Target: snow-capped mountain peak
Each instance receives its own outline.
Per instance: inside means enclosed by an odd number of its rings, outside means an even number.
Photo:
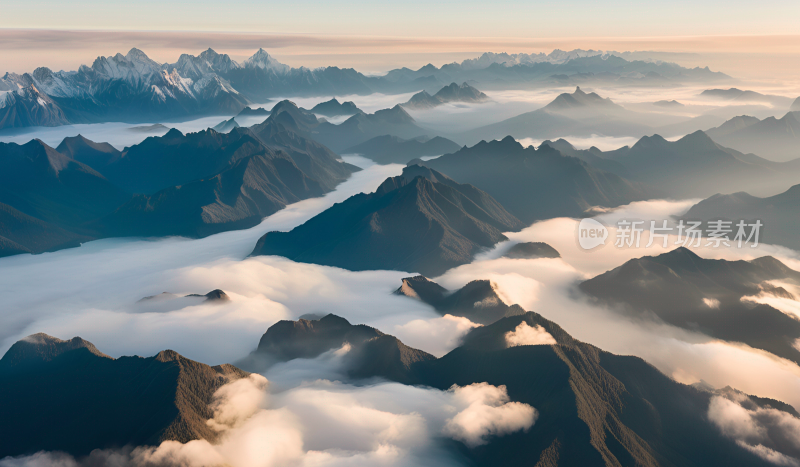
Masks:
[[[278,74],[283,74],[288,72],[292,68],[279,62],[271,56],[261,47],[256,53],[244,62],[245,67],[259,68],[273,71]]]

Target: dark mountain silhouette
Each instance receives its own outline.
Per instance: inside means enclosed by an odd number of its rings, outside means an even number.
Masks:
[[[86,138],[79,134],[74,137],[65,137],[55,150],[98,171],[102,171],[102,169],[110,164],[115,162],[121,157],[122,153],[118,150],[108,143],[97,143]]]
[[[340,183],[348,178],[350,174],[360,170],[358,167],[342,162],[335,153],[325,146],[309,138],[304,137],[298,132],[291,130],[291,121],[288,126],[270,118],[261,124],[252,126],[250,130],[257,138],[269,146],[280,149],[289,154],[297,165],[305,174],[319,182],[327,192],[332,190]]]
[[[682,198],[711,195],[715,193],[746,189],[758,192],[773,192],[776,186],[791,186],[800,174],[800,163],[774,163],[751,154],[744,154],[717,144],[702,131],[698,131],[673,142],[669,141],[658,135],[643,137],[632,147],[625,147],[612,151],[588,150],[591,155],[621,164],[625,169],[630,179],[644,183],[663,195]]]
[[[314,320],[300,319],[293,321],[280,321],[269,328],[261,338],[257,348],[247,360],[256,366],[268,366],[272,363],[300,358],[314,358],[327,351],[339,349],[346,345],[350,345],[345,357],[348,375],[355,378],[381,377],[400,382],[408,382],[407,372],[414,363],[434,359],[430,354],[407,346],[395,337],[365,325],[352,325],[345,319],[332,314]]]
[[[321,196],[327,191],[315,180],[310,178],[297,166],[289,155],[281,150],[273,150],[257,144],[250,136],[245,135],[241,138],[249,140],[244,144],[261,148],[258,153],[238,157],[236,151],[230,156],[231,164],[213,177],[194,181],[159,191],[151,195],[139,194],[120,207],[113,213],[99,220],[94,226],[107,236],[156,236],[179,235],[191,237],[202,237],[223,231],[253,227],[263,219],[290,204],[308,198]]]
[[[265,217],[293,202],[324,195],[359,168],[341,161],[327,148],[269,120],[250,129],[235,128],[225,135],[211,129],[185,135],[174,129],[162,137],[152,137],[120,153],[105,143],[97,144],[83,137],[67,138],[60,145],[70,156],[63,154],[36,140],[21,146],[14,144],[0,144],[0,166],[6,175],[0,175],[0,210],[5,222],[0,230],[0,254],[39,253],[78,245],[84,241],[111,236],[147,236],[178,235],[201,237],[226,230],[246,228],[256,225]],[[71,155],[91,163],[112,180],[75,159]],[[132,197],[117,186],[141,194]]]
[[[503,256],[504,257],[514,259],[526,259],[549,258],[560,258],[560,253],[551,246],[542,242],[524,242],[513,245]]]
[[[57,151],[39,140],[32,140],[22,146],[12,143],[0,143],[0,202],[5,204],[25,214],[70,230],[79,228],[85,222],[110,212],[130,197],[92,168]]]
[[[579,217],[588,209],[594,206],[614,207],[649,198],[648,191],[642,186],[628,181],[617,175],[599,170],[580,160],[563,156],[559,151],[543,145],[538,151],[532,147],[525,148],[511,137],[507,137],[500,141],[482,142],[472,147],[428,161],[420,163],[484,190],[496,199],[507,209],[527,225],[537,220],[564,216]]]
[[[504,317],[520,315],[526,313],[518,304],[507,305],[496,292],[496,285],[487,280],[476,280],[470,282],[460,289],[455,291],[449,291],[423,276],[415,276],[402,279],[402,285],[393,293],[420,300],[434,307],[439,313],[465,317],[474,323],[483,324],[490,324]]]
[[[709,465],[766,466],[771,464],[724,435],[706,416],[711,398],[730,389],[712,392],[677,383],[637,357],[614,355],[574,339],[556,324],[531,311],[471,330],[458,348],[438,359],[419,351],[406,348],[399,352],[397,343],[373,328],[351,325],[344,319],[331,315],[318,320],[283,321],[270,328],[262,338],[257,352],[279,360],[314,357],[326,351],[340,348],[344,342],[358,342],[352,347],[369,351],[355,352],[348,369],[359,377],[379,376],[405,383],[429,386],[443,390],[479,382],[505,387],[511,401],[526,403],[537,409],[538,417],[530,429],[492,438],[490,444],[469,448],[455,440],[444,445],[470,465],[535,465],[539,466],[582,465],[704,466]],[[531,328],[547,338],[541,343],[509,340],[509,333]],[[735,400],[742,404],[768,404],[772,407],[788,408],[778,401],[755,398],[739,393]],[[368,344],[384,340],[391,351],[370,348]],[[361,356],[369,358],[368,362],[383,361],[380,365],[362,364]],[[386,368],[398,369],[387,374]]]
[[[412,368],[416,383],[447,390],[452,384],[463,385],[479,382],[506,387],[511,400],[533,405],[540,414],[530,430],[495,438],[487,445],[458,451],[476,465],[641,465],[645,466],[770,465],[766,461],[737,445],[735,441],[724,436],[706,417],[712,394],[675,382],[644,361],[636,357],[614,355],[574,339],[556,324],[533,312],[522,315],[504,318],[490,325],[473,329],[465,337],[461,346],[441,358],[416,364]],[[549,334],[557,344],[509,346],[507,335],[521,326],[538,329]]]
[[[403,175],[387,179],[374,193],[356,195],[330,208],[289,232],[269,232],[260,239],[252,254],[285,256],[293,260],[340,267],[352,270],[387,269],[415,271],[430,275],[437,275],[452,267],[470,262],[474,254],[506,238],[501,232],[519,229],[523,225],[488,194],[472,186],[459,184],[440,173],[420,166],[410,166],[404,170]]]
[[[786,246],[795,250],[800,250],[800,238],[796,235],[800,228],[800,185],[795,185],[785,192],[774,196],[764,198],[756,197],[744,192],[740,192],[727,195],[718,194],[706,199],[695,205],[682,217],[686,219],[702,220],[706,221],[722,219],[732,221],[734,225],[742,220],[752,223],[759,221],[763,225],[760,229],[759,242]]]
[[[603,153],[598,148],[594,147],[587,150],[580,150],[564,139],[562,138],[555,141],[546,140],[541,143],[540,147],[546,145],[561,152],[563,155],[577,158],[598,169],[625,177],[630,177],[630,174],[623,164],[618,162],[604,158],[598,155]]]
[[[379,110],[372,114],[357,113],[342,123],[337,125],[325,122],[316,127],[312,137],[321,143],[340,153],[345,149],[362,143],[377,136],[390,135],[408,139],[430,134],[430,130],[419,127],[414,120],[401,106],[397,105],[389,109]]]
[[[247,106],[238,113],[235,117],[262,117],[260,116],[266,117],[270,115],[270,111],[267,110],[262,107],[254,108]]]
[[[78,456],[86,455],[92,450],[144,445],[157,445],[166,440],[185,442],[195,439],[216,440],[218,435],[206,422],[213,414],[209,405],[214,392],[225,383],[244,377],[246,373],[229,364],[213,367],[184,358],[170,349],[150,358],[122,357],[115,359],[103,354],[92,344],[78,337],[65,341],[40,333],[13,344],[0,361],[0,399],[14,402],[0,404],[0,415],[4,422],[0,428],[0,456],[17,456],[43,451],[62,451]]]
[[[734,261],[704,259],[683,247],[655,257],[649,256],[631,260],[621,266],[582,283],[580,290],[604,302],[624,305],[621,311],[645,319],[650,312],[665,322],[725,340],[744,343],[800,363],[800,352],[792,345],[800,336],[800,321],[768,305],[742,301],[743,297],[762,295],[782,297],[792,297],[791,293],[779,286],[771,285],[768,281],[782,280],[800,285],[800,273],[790,269],[773,257],[767,256],[750,261]]]
[[[24,253],[41,253],[66,248],[80,246],[81,242],[90,241],[92,237],[76,234],[54,225],[23,213],[5,204],[0,203],[0,257]]]
[[[142,142],[127,149],[120,160],[105,169],[104,174],[111,180],[128,191],[134,193],[154,193],[165,188],[182,185],[188,182],[213,176],[238,160],[252,155],[273,152],[246,129],[237,129],[226,134],[209,129],[194,133],[183,134],[176,129],[172,129],[162,137],[149,137]]]
[[[306,175],[316,180],[329,190],[348,177],[356,168],[338,162],[331,151],[280,125],[275,125],[269,119],[265,123],[249,128],[236,128],[225,134],[210,129],[185,135],[174,129],[162,137],[152,137],[126,150],[120,160],[107,168],[104,173],[114,182],[134,193],[152,193],[165,188],[181,185],[191,181],[212,177],[229,168],[241,159],[258,154],[274,155],[283,148]]]
[[[707,134],[715,141],[722,145],[747,153],[754,153],[775,161],[787,161],[800,158],[800,112],[792,111],[780,118],[770,117],[760,120],[754,117],[744,116],[736,117],[726,122],[721,126],[707,130]]]
[[[586,93],[577,86],[575,92],[561,94],[543,108],[507,119],[500,122],[470,130],[459,135],[460,140],[473,144],[481,140],[499,139],[509,135],[519,139],[528,137],[535,138],[550,138],[567,135],[582,136],[590,136],[600,134],[608,136],[625,136],[646,134],[651,131],[650,127],[642,123],[643,115],[626,109],[610,100],[595,93]]]
[[[311,112],[329,117],[352,115],[363,112],[351,101],[341,103],[335,98],[331,99],[331,100],[317,104],[311,110]]]
[[[311,112],[301,108],[289,100],[285,100],[276,104],[267,120],[283,125],[289,130],[316,141],[337,152],[366,141],[376,136],[393,135],[402,138],[413,138],[425,135],[430,132],[418,126],[412,117],[398,105],[390,109],[379,110],[372,114],[358,112],[340,124],[335,124],[319,119]]]
[[[443,104],[452,102],[475,103],[485,102],[489,100],[488,96],[465,82],[460,85],[454,82],[449,85],[445,86],[433,95],[431,95],[424,90],[412,96],[408,102],[401,104],[406,108],[418,110],[433,108]]]
[[[398,163],[404,164],[414,159],[427,156],[436,156],[451,153],[459,150],[460,146],[452,141],[442,137],[426,138],[416,138],[408,140],[389,135],[375,137],[361,144],[342,150],[343,154],[357,153],[381,164]]]

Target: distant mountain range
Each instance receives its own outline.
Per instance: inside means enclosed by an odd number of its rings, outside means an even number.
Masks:
[[[432,132],[417,125],[416,121],[399,105],[370,114],[359,111],[340,124],[334,124],[318,118],[313,112],[300,108],[293,101],[285,100],[275,105],[268,120],[278,122],[307,138],[312,139],[340,153],[345,153],[347,149],[379,136],[390,135],[407,139],[420,137]]]
[[[782,162],[800,158],[800,112],[796,111],[787,112],[782,118],[769,117],[761,120],[755,117],[741,116],[729,120],[720,126],[705,131],[711,138],[722,145],[747,153],[754,153],[771,160]]]
[[[739,103],[761,103],[768,104],[781,109],[787,109],[793,99],[782,96],[772,95],[767,95],[753,91],[745,90],[741,90],[737,88],[730,88],[728,89],[713,89],[705,90],[699,94],[701,98],[717,99]]]
[[[402,175],[386,179],[374,193],[356,195],[330,208],[289,232],[269,232],[259,240],[252,254],[284,256],[295,261],[334,266],[352,270],[366,270],[389,269],[413,272],[436,276],[453,267],[470,262],[476,253],[506,239],[502,232],[520,229],[523,225],[488,194],[470,185],[461,184],[434,170],[418,166],[405,167]]]
[[[461,146],[450,140],[439,136],[432,138],[420,137],[407,140],[390,135],[384,135],[375,137],[358,145],[342,150],[341,154],[359,154],[381,164],[399,163],[404,164],[413,159],[432,156],[437,156],[458,151]]]
[[[643,84],[658,85],[684,83],[727,81],[731,77],[719,72],[712,72],[707,68],[685,68],[673,63],[625,59],[615,53],[607,54],[600,51],[588,51],[576,50],[567,52],[557,50],[548,55],[508,54],[485,53],[476,59],[470,59],[437,67],[429,64],[417,70],[406,68],[392,70],[382,78],[386,81],[396,83],[425,82],[424,89],[432,92],[451,82],[470,82],[482,89],[517,89],[546,86],[556,84],[561,85],[599,83],[626,85]]]
[[[509,135],[519,139],[528,137],[535,138],[550,138],[563,135],[586,136],[596,135],[619,136],[644,135],[652,131],[651,127],[642,122],[642,114],[628,110],[607,98],[603,98],[594,92],[587,93],[578,86],[573,93],[562,93],[551,102],[542,108],[495,123],[467,131],[458,135],[459,139],[471,144],[484,140],[499,139]]]
[[[735,224],[742,220],[753,223],[758,219],[763,225],[760,230],[759,242],[784,246],[800,251],[800,238],[797,234],[800,230],[800,185],[795,185],[785,192],[769,197],[764,198],[756,197],[744,192],[739,192],[731,194],[717,194],[696,204],[682,217],[686,219],[702,220],[706,221],[722,219],[731,221]]]
[[[580,284],[581,291],[608,303],[625,305],[622,312],[647,320],[647,313],[654,313],[661,320],[670,324],[706,334],[719,339],[747,344],[755,348],[762,349],[800,364],[800,350],[793,345],[800,336],[800,321],[768,305],[743,301],[743,297],[754,296],[794,297],[789,291],[778,285],[773,285],[773,281],[782,281],[800,285],[800,273],[789,268],[775,258],[767,256],[749,261],[734,261],[705,259],[682,247],[661,255],[630,260],[623,265]]]
[[[262,49],[240,64],[210,48],[196,56],[183,53],[177,62],[161,64],[151,59],[141,50],[134,48],[125,54],[97,58],[91,66],[83,65],[76,71],[53,71],[43,66],[23,75],[7,73],[0,78],[0,129],[33,126],[53,126],[71,123],[94,123],[110,121],[139,122],[210,115],[235,115],[253,102],[261,103],[278,96],[322,96],[381,93],[404,93],[424,90],[433,92],[452,82],[468,82],[500,89],[547,85],[552,83],[605,81],[628,82],[681,82],[727,79],[726,75],[699,68],[687,69],[674,64],[658,62],[630,61],[614,55],[592,55],[583,51],[564,52],[554,51],[551,58],[544,60],[519,55],[485,54],[478,59],[436,67],[428,65],[415,71],[406,68],[393,70],[383,76],[367,76],[354,70],[334,67],[310,68],[293,68],[280,63]]]
[[[95,143],[81,136],[66,138],[55,150],[37,139],[23,145],[0,143],[0,255],[36,253],[74,246],[92,239],[113,236],[151,236],[178,235],[201,237],[222,231],[251,227],[288,204],[329,192],[358,168],[340,161],[330,150],[269,119],[262,124],[249,128],[234,128],[225,134],[210,129],[185,135],[174,129],[159,137],[151,137],[121,152],[106,143]]]
[[[652,192],[646,186],[631,182],[616,174],[598,169],[587,163],[572,157],[564,157],[560,151],[544,145],[537,150],[531,146],[526,148],[509,136],[499,141],[484,142],[432,160],[419,163],[483,190],[493,197],[526,225],[538,220],[564,216],[581,217],[587,209],[597,206],[614,207],[649,198]]]
[[[465,82],[460,85],[454,82],[444,87],[433,95],[424,90],[412,96],[408,102],[402,104],[405,108],[417,110],[421,110],[433,108],[448,103],[479,103],[488,101],[490,97]]]
[[[76,456],[88,455],[93,449],[110,449],[125,446],[156,445],[168,439],[184,443],[197,439],[216,440],[219,434],[205,422],[213,416],[211,405],[213,393],[224,384],[248,376],[245,372],[231,365],[210,366],[187,359],[172,350],[165,350],[152,357],[122,357],[115,359],[100,352],[93,344],[78,337],[65,341],[39,332],[13,344],[0,361],[0,400],[14,402],[0,404],[0,416],[4,422],[0,428],[0,457],[23,455],[45,450],[66,452]]]
[[[709,196],[716,193],[728,193],[743,189],[761,193],[774,192],[775,188],[784,189],[795,183],[800,173],[800,160],[780,163],[767,160],[752,154],[744,154],[716,143],[705,132],[697,131],[675,141],[668,141],[659,135],[645,136],[632,146],[609,151],[602,151],[595,147],[585,150],[577,150],[566,141],[546,142],[541,145],[554,147],[566,155],[576,157],[599,169],[614,173],[634,181],[644,183],[660,196],[680,198]]]

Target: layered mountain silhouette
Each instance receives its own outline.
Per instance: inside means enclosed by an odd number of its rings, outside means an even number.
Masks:
[[[289,232],[269,232],[259,240],[252,254],[285,256],[291,260],[339,267],[352,270],[389,269],[420,272],[427,275],[435,276],[452,267],[470,262],[474,254],[507,238],[501,232],[519,229],[523,225],[488,194],[470,185],[460,184],[434,170],[418,166],[408,166],[401,176],[389,178],[373,193],[356,195],[330,208]]]
[[[748,90],[743,90],[736,88],[729,88],[727,89],[711,89],[705,90],[700,93],[700,97],[706,98],[717,99],[739,103],[746,103],[751,102],[769,104],[781,108],[787,108],[791,102],[791,99],[783,96],[772,95],[768,95]]]
[[[97,143],[86,138],[79,134],[74,137],[67,137],[56,147],[56,151],[97,170],[101,171],[106,167],[115,162],[122,156],[121,152],[108,143]],[[168,131],[165,127],[165,132]]]
[[[127,194],[98,172],[87,165],[59,152],[37,139],[22,145],[11,143],[0,143],[0,202],[12,207],[18,211],[46,222],[67,228],[80,230],[83,223],[111,212],[128,198]]]
[[[317,104],[310,111],[314,113],[329,117],[346,116],[357,114],[362,112],[352,101],[348,101],[341,103],[335,98],[331,99],[331,100]]]
[[[476,280],[470,282],[460,289],[455,291],[449,291],[438,284],[421,275],[402,279],[402,285],[393,293],[395,294],[417,299],[434,307],[439,313],[464,317],[477,324],[490,324],[504,317],[520,315],[526,312],[518,305],[507,305],[497,293],[495,284],[487,280]]]
[[[527,224],[538,220],[564,216],[579,217],[588,209],[595,206],[614,207],[649,198],[649,191],[643,186],[629,181],[615,174],[603,171],[575,158],[563,156],[559,151],[544,145],[537,150],[531,146],[526,148],[509,136],[500,141],[481,142],[472,147],[428,161],[419,163],[446,174],[460,181],[471,184],[491,195],[515,216]]]
[[[796,235],[800,228],[800,185],[795,185],[785,192],[770,197],[762,198],[742,192],[725,195],[717,194],[696,204],[682,217],[688,219],[708,221],[717,220],[724,220],[731,221],[733,226],[743,220],[750,224],[760,221],[762,225],[759,234],[759,242],[764,243],[781,245],[800,251],[800,238]]]
[[[754,153],[771,160],[780,161],[789,161],[800,157],[800,111],[790,111],[780,118],[770,117],[760,120],[754,117],[746,116],[735,117],[718,127],[707,130],[707,134],[718,143],[745,153]]]
[[[268,119],[265,123],[250,128],[234,128],[225,134],[211,129],[185,135],[174,129],[160,137],[151,137],[121,152],[106,143],[95,143],[81,136],[65,139],[59,146],[61,153],[36,139],[26,144],[0,144],[0,183],[0,211],[5,221],[0,229],[0,254],[37,253],[73,246],[92,239],[113,236],[148,236],[179,235],[200,237],[227,230],[251,227],[288,204],[329,192],[359,168],[343,162],[328,148]]]
[[[774,282],[800,283],[800,273],[792,270],[773,257],[767,256],[750,261],[734,261],[705,259],[682,247],[661,255],[630,260],[621,266],[582,283],[580,290],[604,302],[622,305],[621,311],[645,320],[651,312],[665,322],[724,340],[744,343],[796,362],[800,362],[800,352],[793,344],[800,337],[800,321],[768,305],[742,299],[746,297],[766,296],[796,299],[790,292]]]
[[[247,106],[238,113],[236,117],[266,117],[270,115],[270,111],[262,107],[254,108]]]
[[[406,103],[402,104],[405,108],[417,110],[421,110],[433,108],[448,103],[478,103],[485,102],[489,100],[488,96],[465,82],[460,85],[454,82],[449,85],[445,86],[433,95],[430,94],[424,90],[412,96]]]
[[[196,439],[216,440],[219,434],[205,422],[213,416],[210,404],[214,392],[224,384],[244,377],[248,374],[231,365],[210,366],[187,359],[171,350],[162,351],[153,357],[122,357],[114,359],[102,353],[92,344],[78,337],[65,341],[39,332],[12,345],[0,361],[0,399],[13,402],[0,405],[0,414],[4,422],[0,428],[0,456],[18,456],[43,451],[62,451],[77,456],[87,455],[93,450],[145,445],[157,445],[166,440],[186,442]]]
[[[526,89],[540,87],[544,85],[564,85],[590,83],[601,83],[617,85],[671,85],[677,83],[717,82],[731,80],[727,75],[699,67],[689,69],[672,63],[650,60],[639,60],[629,54],[578,49],[570,51],[555,50],[549,54],[530,54],[484,53],[479,58],[465,60],[460,63],[451,63],[438,67],[428,64],[416,70],[405,68],[392,70],[385,75],[384,80],[399,85],[403,83],[425,83],[424,89],[432,92],[439,89],[442,85],[453,82],[471,82],[482,89]]]
[[[89,236],[70,232],[58,226],[23,213],[6,204],[0,203],[0,257],[26,253],[40,253],[78,246],[83,242],[91,240]]]
[[[0,80],[0,112],[0,128],[56,125],[113,121],[140,122],[203,115],[235,115],[253,102],[264,102],[279,96],[321,96],[382,93],[389,94],[439,90],[448,83],[467,82],[493,89],[520,89],[551,83],[559,85],[590,82],[670,85],[685,82],[715,81],[729,79],[726,75],[701,68],[688,69],[672,63],[632,60],[596,51],[555,51],[550,55],[504,54],[485,53],[479,58],[437,67],[427,65],[417,70],[395,69],[383,76],[367,76],[355,70],[335,67],[293,68],[279,62],[262,48],[240,63],[209,48],[198,55],[182,54],[177,62],[161,64],[151,59],[142,51],[134,48],[125,54],[97,58],[90,66],[83,65],[76,71],[53,71],[43,66],[25,74],[5,73]]]
[[[313,320],[301,319],[294,321],[280,321],[269,328],[261,338],[257,348],[246,361],[255,367],[268,366],[273,363],[301,358],[314,358],[325,352],[341,349],[345,351],[345,366],[349,376],[355,378],[381,377],[400,382],[408,382],[408,373],[412,365],[421,361],[434,360],[433,356],[427,353],[407,346],[395,337],[365,325],[352,325],[345,319],[331,313],[321,318]]]
[[[406,383],[429,386],[443,390],[478,383],[505,387],[511,401],[526,403],[537,409],[538,417],[530,429],[492,438],[488,444],[470,448],[456,441],[446,443],[445,447],[471,465],[530,465],[547,466],[570,465],[661,465],[702,466],[711,465],[766,466],[771,464],[724,435],[707,417],[711,399],[725,391],[711,392],[675,382],[639,358],[615,355],[574,339],[556,324],[533,312],[502,318],[494,323],[474,329],[467,334],[458,348],[438,359],[413,349],[398,352],[396,342],[386,346],[390,350],[370,349],[370,359],[361,367],[357,358],[348,369],[363,378],[378,376]],[[343,342],[366,342],[360,348],[389,337],[367,326],[353,326],[341,318],[330,315],[316,321],[301,320],[281,322],[270,328],[261,340],[258,351],[282,359],[310,358],[328,350],[341,348]],[[795,416],[791,408],[777,401],[749,397],[737,392],[738,403],[775,407]],[[402,371],[387,373],[383,369],[400,367]],[[378,359],[391,363],[369,366]]]
[[[404,164],[414,159],[418,158],[442,155],[458,151],[461,147],[451,140],[438,136],[433,138],[421,137],[407,140],[391,135],[384,135],[375,137],[358,145],[342,150],[343,154],[357,153],[380,164],[399,163]]]
[[[705,132],[697,131],[674,141],[669,141],[659,135],[647,136],[640,139],[636,144],[605,152],[595,148],[587,150],[570,150],[563,144],[548,142],[568,154],[573,155],[596,167],[623,175],[632,180],[644,183],[663,196],[680,198],[709,196],[715,193],[735,191],[745,189],[759,193],[774,192],[776,186],[790,187],[800,174],[800,161],[781,163],[772,162],[752,154],[744,154],[716,143]]]
[[[390,135],[408,139],[423,136],[431,132],[418,126],[415,121],[401,106],[397,105],[390,109],[379,110],[372,114],[367,114],[360,111],[340,124],[334,124],[327,121],[318,119],[313,112],[298,107],[293,101],[285,100],[275,105],[268,120],[281,124],[307,138],[312,139],[339,153],[343,153],[345,149],[362,143],[377,136]]]
[[[549,138],[566,135],[583,136],[587,137],[598,134],[609,136],[626,136],[647,134],[650,130],[649,126],[642,123],[643,118],[641,114],[626,109],[607,98],[603,98],[594,92],[586,93],[578,86],[573,93],[562,93],[543,108],[507,119],[500,122],[470,130],[459,135],[460,139],[472,144],[482,140],[500,139],[508,135],[518,138]]]
[[[98,230],[109,236],[158,236],[179,235],[191,237],[203,237],[223,231],[253,227],[263,219],[290,204],[308,198],[321,196],[327,191],[315,180],[310,178],[297,166],[289,155],[282,151],[255,154],[232,160],[232,164],[213,177],[197,180],[162,190],[150,195],[138,194],[111,214],[94,223]]]

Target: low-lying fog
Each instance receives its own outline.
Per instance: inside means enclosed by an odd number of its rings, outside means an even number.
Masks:
[[[236,361],[252,351],[267,328],[280,319],[294,319],[307,313],[340,315],[355,323],[365,323],[397,336],[407,344],[440,356],[456,346],[459,338],[474,325],[463,318],[441,317],[420,302],[390,294],[410,272],[386,271],[352,272],[330,267],[297,263],[278,257],[246,258],[259,237],[269,230],[289,230],[324,209],[356,193],[373,191],[385,178],[400,173],[401,165],[369,166],[365,159],[347,158],[351,162],[367,167],[325,197],[296,203],[270,217],[252,229],[228,232],[197,240],[174,238],[156,240],[114,239],[90,242],[79,248],[38,255],[21,255],[0,259],[0,282],[5,285],[4,312],[0,317],[0,351],[4,352],[17,339],[41,331],[64,339],[79,335],[110,355],[151,355],[168,348],[208,364]],[[730,385],[749,393],[777,398],[800,406],[800,370],[797,365],[745,346],[728,344],[662,324],[630,320],[585,302],[574,290],[575,283],[615,267],[628,259],[662,252],[660,245],[645,249],[618,249],[609,244],[590,254],[580,249],[575,239],[576,219],[556,219],[534,224],[521,232],[508,234],[511,241],[479,256],[473,263],[452,270],[436,280],[451,289],[477,278],[494,280],[507,301],[538,312],[559,324],[576,337],[614,353],[638,355],[681,382],[691,383],[702,379],[717,387]],[[660,219],[684,212],[693,201],[652,201],[632,204],[599,217],[608,226],[617,218]],[[559,260],[516,260],[497,258],[504,249],[519,241],[545,241],[563,254]],[[757,249],[700,250],[702,256],[731,259],[773,255],[800,270],[797,252],[763,244]],[[220,287],[233,299],[223,305],[207,305],[186,298],[152,304],[137,303],[141,298],[167,292],[182,295],[207,292]]]
[[[697,86],[691,85],[668,87],[623,87],[612,85],[586,85],[581,88],[586,92],[595,92],[636,113],[636,122],[653,128],[652,132],[673,139],[694,131],[711,129],[736,116],[747,115],[763,118],[771,116],[782,117],[788,110],[788,103],[800,94],[800,89],[751,82]],[[543,107],[562,93],[575,91],[575,85],[528,90],[484,91],[490,98],[489,102],[477,104],[465,103],[451,103],[424,110],[408,110],[420,126],[431,130],[431,136],[438,134],[458,140],[467,130],[491,124]],[[164,130],[147,130],[146,127],[160,123],[169,128],[176,128],[184,133],[199,131],[214,126],[234,115],[219,115],[188,120],[182,122],[112,123],[69,125],[57,127],[37,127],[3,130],[0,134],[0,142],[24,143],[36,137],[55,148],[65,137],[80,134],[96,142],[107,142],[120,149],[140,142],[149,136],[161,136]],[[307,110],[336,96],[340,102],[352,101],[363,111],[370,113],[408,101],[413,93],[390,95],[377,93],[364,96],[355,95],[312,97],[278,97],[265,103],[250,105],[254,108],[261,107],[269,109],[282,99],[289,99]],[[711,87],[727,88],[735,85],[740,88],[782,98],[772,102],[746,102],[700,97],[702,91]],[[581,143],[586,137],[567,134],[548,135],[546,139],[564,138],[588,146],[595,145],[604,150],[617,148],[636,141],[641,135],[633,129],[629,137],[597,135],[591,142]],[[264,117],[238,117],[237,122],[243,127],[262,122]],[[658,106],[655,102],[677,100],[682,106]],[[340,124],[349,117],[324,117],[333,124]]]

